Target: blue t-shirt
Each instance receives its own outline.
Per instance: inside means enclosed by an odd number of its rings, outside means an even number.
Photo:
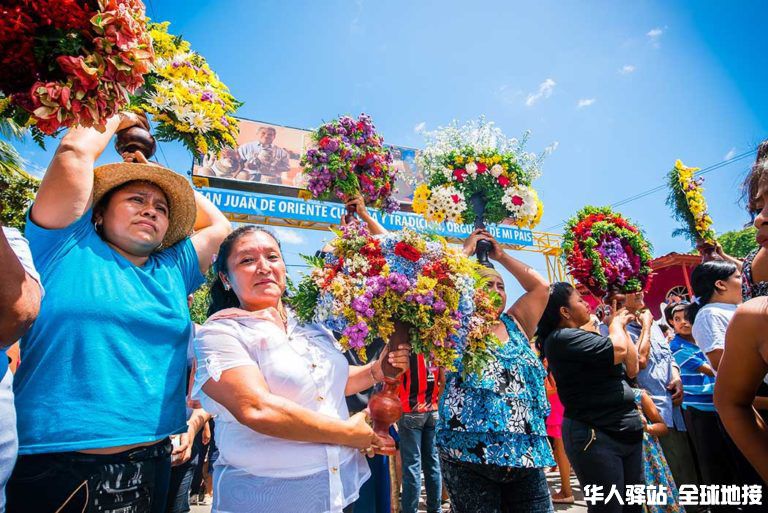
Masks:
[[[48,230],[35,225],[28,217],[26,235],[46,292],[38,318],[21,342],[21,363],[15,378],[15,387],[20,454],[50,453],[110,447],[155,441],[185,429],[186,358],[191,329],[186,297],[204,281],[191,240],[186,239],[167,249],[153,254],[142,267],[135,266],[105,243],[94,231],[89,210],[80,219],[63,229]]]
[[[701,366],[709,363],[708,359],[697,345],[684,339],[677,334],[670,343],[671,350],[680,368],[681,379],[683,384],[683,408],[691,407],[705,411],[715,411],[713,400],[715,378],[698,371]]]

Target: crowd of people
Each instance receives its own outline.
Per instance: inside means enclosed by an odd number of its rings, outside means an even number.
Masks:
[[[338,349],[337,334],[319,325],[300,322],[286,303],[287,273],[279,239],[253,224],[232,229],[227,219],[180,175],[147,161],[140,153],[123,155],[124,162],[93,168],[116,131],[146,122],[131,113],[110,118],[104,130],[73,128],[63,137],[28,214],[25,234],[4,227],[0,239],[0,264],[6,271],[0,286],[0,343],[5,346],[21,339],[21,361],[14,376],[0,357],[0,491],[0,512],[188,512],[191,483],[204,457],[201,440],[210,437],[211,418],[216,455],[211,454],[213,512],[384,512],[397,505],[405,513],[416,513],[424,477],[427,512],[439,512],[447,498],[453,512],[550,512],[554,504],[574,502],[571,467],[587,497],[589,512],[706,511],[708,506],[681,505],[690,485],[743,486],[743,507],[756,509],[753,490],[768,479],[768,345],[768,252],[768,165],[768,141],[762,144],[746,185],[746,195],[761,246],[742,263],[726,256],[700,264],[691,275],[694,301],[670,301],[657,321],[644,303],[643,293],[606,295],[598,317],[573,284],[548,282],[532,268],[506,253],[488,232],[476,229],[463,244],[468,257],[481,239],[491,243],[490,258],[509,273],[525,292],[508,307],[503,276],[490,267],[482,271],[486,286],[503,299],[492,328],[502,343],[482,375],[442,371],[404,345],[391,352],[384,340],[367,348],[367,361]],[[370,394],[385,377],[385,366],[398,372],[403,415],[391,432],[400,442],[397,458],[377,454],[385,442],[371,429],[367,404]],[[208,320],[198,327],[190,321],[188,298],[203,282],[212,262]],[[663,486],[667,498],[653,505],[627,499],[630,490]],[[374,235],[383,231],[358,199],[353,200],[358,216]],[[561,472],[560,490],[549,489],[546,474],[555,467]],[[736,506],[715,504],[710,511],[733,511]]]

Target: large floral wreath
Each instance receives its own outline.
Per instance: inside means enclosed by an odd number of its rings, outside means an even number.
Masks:
[[[609,291],[628,293],[646,290],[649,285],[652,271],[650,266],[651,256],[651,246],[639,228],[607,207],[586,206],[568,221],[563,238],[563,248],[567,270],[572,276],[599,299]]]
[[[7,0],[0,8],[0,116],[12,119],[22,126],[31,126],[35,140],[42,141],[43,134],[53,135],[62,128],[74,126],[102,126],[107,119],[127,106],[129,94],[141,86],[153,60],[153,55],[143,3],[139,0],[94,0],[85,2],[72,0]]]
[[[362,113],[356,120],[348,116],[344,116],[323,125],[312,133],[312,138],[317,147],[308,150],[301,160],[307,182],[307,189],[312,197],[325,200],[333,198],[345,201],[359,194],[363,195],[366,205],[392,212],[399,209],[399,204],[394,197],[398,169],[394,166],[391,151],[384,146],[382,136],[377,133],[370,117]]]
[[[344,225],[333,243],[333,251],[324,258],[307,258],[314,269],[304,277],[291,295],[290,302],[298,317],[306,322],[318,322],[341,334],[340,343],[344,349],[361,350],[377,338],[388,339],[394,330],[394,321],[401,321],[410,325],[410,339],[414,352],[426,355],[433,365],[456,370],[457,357],[461,356],[461,371],[478,372],[493,358],[492,349],[500,343],[492,331],[500,297],[487,293],[477,270],[479,264],[465,257],[438,236],[423,236],[406,229],[373,238],[362,224]]]
[[[518,227],[533,228],[540,221],[544,208],[530,182],[539,175],[540,157],[523,150],[526,140],[507,139],[497,127],[482,118],[459,127],[455,121],[449,126],[427,133],[428,146],[416,159],[428,181],[415,188],[412,208],[416,213],[421,214],[429,221],[439,222],[448,221],[471,224],[476,216],[470,200],[474,194],[481,194],[485,204],[485,222],[498,223],[507,220]]]

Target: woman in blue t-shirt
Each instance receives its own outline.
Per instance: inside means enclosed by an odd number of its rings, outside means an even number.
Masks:
[[[504,345],[495,351],[495,358],[480,376],[462,376],[461,369],[447,375],[445,389],[440,401],[437,440],[444,480],[450,494],[452,509],[455,513],[516,511],[523,512],[548,512],[554,510],[543,469],[555,464],[547,438],[545,422],[549,409],[544,383],[546,374],[543,365],[531,348],[529,341],[547,301],[548,283],[536,271],[505,253],[497,242],[485,230],[477,230],[465,241],[464,250],[468,256],[474,253],[478,240],[488,240],[493,244],[489,257],[504,267],[526,291],[505,313],[506,294],[503,279],[494,269],[483,270],[490,289],[499,294],[502,300],[494,330]]]
[[[172,171],[149,163],[139,154],[122,156],[129,162],[93,167],[115,132],[135,126],[148,127],[145,119],[127,113],[109,119],[102,132],[94,128],[74,128],[64,136],[43,179],[27,220],[26,235],[47,293],[37,321],[21,342],[22,361],[15,382],[20,456],[8,486],[8,512],[99,511],[163,511],[170,468],[170,434],[183,433],[181,453],[189,442],[185,419],[185,371],[191,328],[186,297],[201,284],[217,247],[230,230],[229,222],[208,200],[193,191],[187,179]]]

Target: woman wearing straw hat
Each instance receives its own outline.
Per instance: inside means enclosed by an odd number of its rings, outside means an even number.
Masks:
[[[208,200],[194,192],[185,178],[138,155],[130,162],[93,167],[115,132],[147,122],[131,113],[110,118],[103,131],[92,128],[73,128],[63,138],[46,173],[28,217],[26,235],[47,292],[37,321],[21,342],[22,360],[15,383],[20,455],[8,487],[8,512],[119,511],[131,512],[162,511],[170,472],[171,434],[185,433],[185,368],[191,329],[186,297],[202,284],[214,252],[231,228],[227,220]]]

